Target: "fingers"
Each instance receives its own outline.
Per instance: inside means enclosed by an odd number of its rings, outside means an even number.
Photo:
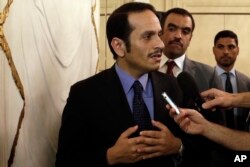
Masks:
[[[203,103],[202,106],[204,109],[209,109],[213,108],[217,106],[221,103],[220,100],[221,99],[213,99],[215,100],[210,100]]]
[[[143,159],[143,155],[141,153],[137,152],[133,154],[132,154],[131,158],[131,162],[135,162],[139,161]]]
[[[120,137],[123,138],[127,138],[137,131],[138,127],[138,125],[131,127],[127,129],[127,130],[122,133]]]
[[[186,118],[186,110],[188,109],[180,109],[180,114],[176,114],[175,110],[172,108],[171,107],[170,113],[169,111],[170,116],[174,119],[176,123],[179,123],[185,116]]]
[[[142,158],[143,159],[145,160],[146,159],[157,157],[161,155],[159,152],[153,152],[155,153],[147,154],[143,155]]]
[[[206,102],[202,104],[202,108],[207,109],[209,109],[213,107],[214,105],[213,104],[213,100],[209,101],[206,101]]]
[[[166,107],[169,111],[169,114],[173,119],[177,114],[174,108],[171,108],[171,106],[167,104]],[[180,111],[180,108],[179,109]]]
[[[214,108],[217,106],[221,106],[223,103],[224,102],[220,100],[224,100],[219,97],[221,96],[225,96],[225,92],[221,91],[222,90],[218,90],[214,88],[212,89],[210,89],[201,93],[202,98],[206,101],[202,104],[202,108],[207,109],[211,109],[213,111],[217,110]]]
[[[186,132],[187,130],[188,125],[190,124],[190,120],[188,118],[184,118],[178,123],[180,127],[180,128]]]
[[[214,88],[201,92],[201,97],[205,98],[210,97],[214,97],[214,95],[220,90],[218,90]]]
[[[169,110],[170,108],[169,113],[172,118],[173,118],[177,115],[175,109],[173,108],[168,107],[170,106],[166,106]],[[179,107],[179,109],[181,113],[181,109]]]
[[[150,138],[161,138],[162,136],[162,132],[166,133],[164,134],[168,134],[171,133],[172,134],[170,130],[165,125],[158,121],[152,120],[152,122],[153,126],[158,128],[159,130],[160,131],[156,130],[151,130],[141,131],[140,134],[142,136]]]
[[[162,123],[158,121],[152,120],[152,123],[154,127],[156,127],[162,131],[169,131],[169,129]]]

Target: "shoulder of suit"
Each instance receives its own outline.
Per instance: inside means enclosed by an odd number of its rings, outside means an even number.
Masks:
[[[193,66],[197,68],[199,68],[205,70],[214,71],[214,68],[211,66],[207,64],[193,60],[188,59],[190,60],[190,64],[191,62]]]
[[[149,73],[149,74],[155,77],[162,78],[164,78],[170,76],[162,72],[156,70]]]
[[[236,70],[235,72],[238,78],[241,77],[239,78],[244,79],[248,81],[249,82],[250,82],[250,78],[248,76],[241,72]]]
[[[85,85],[87,86],[88,85],[93,85],[100,84],[100,82],[107,80],[107,76],[111,77],[114,76],[115,76],[115,71],[110,68],[111,69],[106,69],[100,72],[90,76],[84,79],[78,81],[73,84],[72,87],[81,87]],[[112,73],[114,74],[111,74]]]
[[[157,71],[153,71],[148,74],[152,76],[152,79],[159,80],[177,80],[176,77],[171,76],[161,72]]]

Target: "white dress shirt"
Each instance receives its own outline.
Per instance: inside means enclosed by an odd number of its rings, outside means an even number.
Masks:
[[[183,71],[183,67],[185,58],[185,54],[181,56],[178,58],[172,60],[174,61],[176,65],[173,69],[173,73],[176,78],[179,74],[180,73]],[[166,73],[167,71],[167,62],[169,59],[163,54],[160,64],[159,71],[163,73]]]

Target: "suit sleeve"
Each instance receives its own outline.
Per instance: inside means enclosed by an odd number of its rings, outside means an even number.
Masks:
[[[100,166],[107,166],[106,157],[106,149],[100,149],[98,150],[91,147],[93,146],[88,136],[91,134],[96,132],[92,131],[90,127],[88,127],[90,119],[88,117],[88,112],[91,111],[91,104],[93,104],[92,98],[88,95],[88,91],[80,91],[77,86],[73,86],[70,91],[68,99],[63,112],[61,126],[59,134],[58,147],[56,158],[56,167],[60,167],[83,166],[89,166],[93,167]]]

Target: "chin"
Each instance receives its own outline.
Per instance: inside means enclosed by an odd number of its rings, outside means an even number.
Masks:
[[[151,69],[151,71],[158,70],[159,69],[159,65],[155,65],[157,66],[153,66]]]

